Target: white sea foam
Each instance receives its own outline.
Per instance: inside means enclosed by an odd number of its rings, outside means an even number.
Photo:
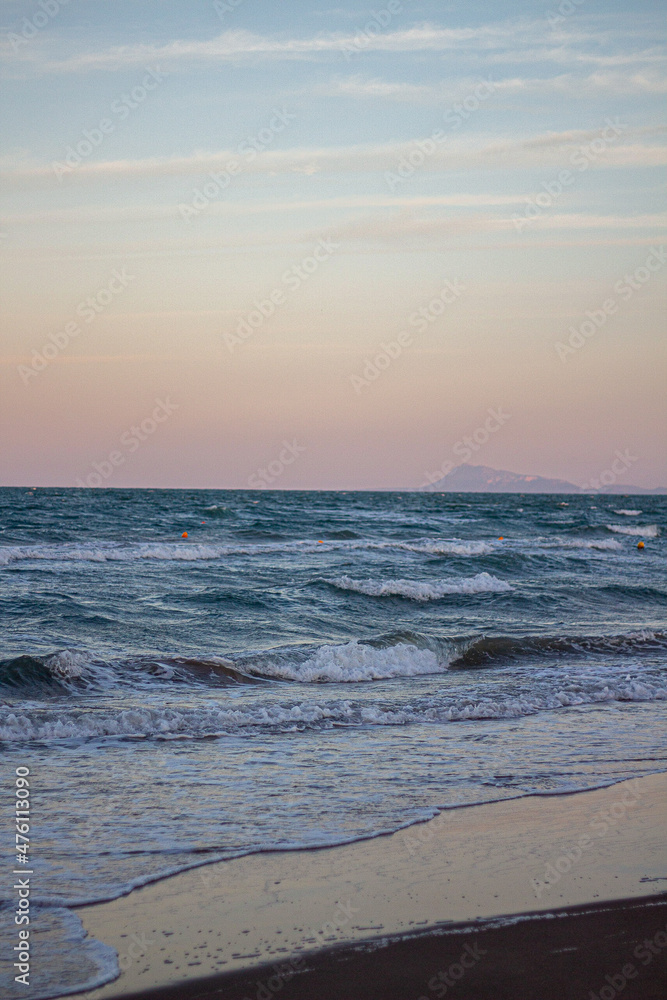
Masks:
[[[345,718],[345,706],[322,707],[311,702],[304,702],[292,706],[268,705],[242,710],[214,708],[158,707],[151,706],[89,712],[64,710],[57,714],[43,711],[0,708],[0,740],[44,740],[124,736],[128,737],[197,738],[234,732],[246,727],[265,726],[281,727],[286,725],[318,723],[331,718]]]
[[[511,585],[483,571],[473,577],[430,582],[423,582],[405,579],[378,581],[372,579],[358,580],[345,576],[327,581],[337,588],[352,591],[371,596],[400,596],[419,601],[437,600],[447,595],[458,594],[475,594],[487,592],[506,592],[512,590]]]
[[[667,688],[635,680],[617,684],[609,684],[577,691],[561,689],[539,694],[521,694],[514,698],[494,699],[482,698],[478,700],[461,699],[446,706],[440,706],[418,712],[401,710],[389,710],[377,707],[361,708],[361,715],[364,721],[377,725],[394,725],[418,722],[453,722],[471,720],[522,718],[543,711],[556,710],[569,707],[617,701],[649,702],[667,699]]]
[[[604,551],[614,551],[622,549],[622,545],[619,541],[612,539],[581,539],[577,538],[569,539],[565,539],[556,537],[549,539],[540,538],[536,540],[536,544],[543,548],[584,549]]]
[[[318,648],[312,657],[301,663],[276,662],[262,665],[262,676],[311,683],[336,682],[349,683],[436,673],[441,668],[437,657],[433,651],[405,643],[399,643],[391,647],[379,648],[355,642],[339,645],[324,645]]]
[[[158,560],[195,561],[219,558],[229,553],[231,547],[181,543],[143,543],[127,546],[111,543],[98,542],[87,544],[65,543],[57,545],[0,546],[0,564],[24,561],[71,562],[123,562],[141,560]],[[235,550],[242,553],[246,551],[251,552],[254,546],[239,547]]]
[[[127,545],[111,542],[70,543],[15,546],[0,546],[0,566],[23,561],[80,562],[122,562],[144,560],[195,562],[240,555],[258,556],[285,553],[311,553],[326,551],[409,551],[419,554],[472,556],[489,554],[494,548],[484,541],[428,539],[411,541],[360,539],[356,540],[332,540],[320,542],[313,540],[297,540],[280,542],[203,544],[188,541],[141,543]]]
[[[385,726],[492,719],[513,719],[573,706],[592,705],[611,702],[653,702],[667,699],[667,688],[651,682],[634,679],[619,679],[531,692],[522,692],[503,698],[473,697],[445,698],[436,704],[410,704],[394,709],[385,707],[386,703],[355,703],[349,700],[324,701],[320,704],[309,701],[288,705],[268,704],[240,709],[168,707],[144,707],[86,712],[61,708],[57,714],[30,706],[23,708],[0,707],[0,740],[8,742],[31,740],[49,741],[108,737],[123,738],[192,739],[215,736],[235,735],[247,728],[263,726],[282,731],[334,725],[356,726],[373,725]]]
[[[635,526],[613,525],[610,524],[605,526],[611,531],[615,533],[652,538],[659,536],[659,530],[658,526],[654,524],[650,525],[639,525]]]
[[[85,669],[89,662],[89,658],[86,654],[73,650],[69,650],[65,649],[52,654],[46,657],[44,661],[45,664],[54,676],[62,678],[78,678],[84,675]]]
[[[450,541],[424,540],[423,542],[407,543],[390,543],[391,547],[402,549],[415,552],[436,555],[455,555],[466,556],[487,555],[494,551],[493,545],[482,541]]]
[[[638,516],[643,512],[640,510],[620,509],[613,512],[619,515],[632,516]]]

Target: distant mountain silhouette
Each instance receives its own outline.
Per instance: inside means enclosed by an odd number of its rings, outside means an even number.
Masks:
[[[637,494],[649,494],[658,495],[667,493],[667,488],[648,489],[636,486],[615,484],[596,490],[585,490],[567,481],[534,475],[517,474],[506,470],[498,470],[490,467],[463,464],[456,467],[445,477],[425,488],[429,491],[447,492],[542,493],[566,493],[571,494],[598,493],[630,495]]]

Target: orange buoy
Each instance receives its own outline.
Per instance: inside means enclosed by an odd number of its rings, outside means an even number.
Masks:
[[[318,540],[318,544],[323,544],[323,540]]]
[[[645,547],[645,545],[643,541],[639,541],[637,545],[637,548],[640,549],[644,549]]]
[[[188,535],[187,531],[186,531],[182,533],[181,537],[183,538],[187,538],[188,536]]]
[[[504,536],[499,536],[498,540],[504,540]]]

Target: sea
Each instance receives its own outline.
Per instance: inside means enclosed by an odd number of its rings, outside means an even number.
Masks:
[[[6,871],[0,887],[0,935],[13,946],[17,942],[15,870],[27,867],[13,857],[15,774],[29,769],[32,973],[29,987],[14,982],[10,947],[1,949],[0,970],[12,997],[47,998],[92,988],[119,976],[119,955],[104,943],[85,937],[75,907],[114,898],[179,871],[257,852],[337,845],[409,828],[446,810],[476,803],[594,788],[665,769],[667,496],[15,488],[0,490],[0,731],[3,799],[0,827]]]

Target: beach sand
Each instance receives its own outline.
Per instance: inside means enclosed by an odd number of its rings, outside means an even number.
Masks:
[[[411,1000],[440,997],[545,1000],[552,997],[652,998],[665,997],[667,941],[667,774],[657,774],[593,791],[564,795],[538,796],[449,810],[430,822],[370,840],[319,850],[263,853],[201,867],[154,883],[112,902],[78,909],[87,932],[117,949],[123,971],[117,981],[87,995],[100,1000],[132,996],[256,998],[367,998]]]

